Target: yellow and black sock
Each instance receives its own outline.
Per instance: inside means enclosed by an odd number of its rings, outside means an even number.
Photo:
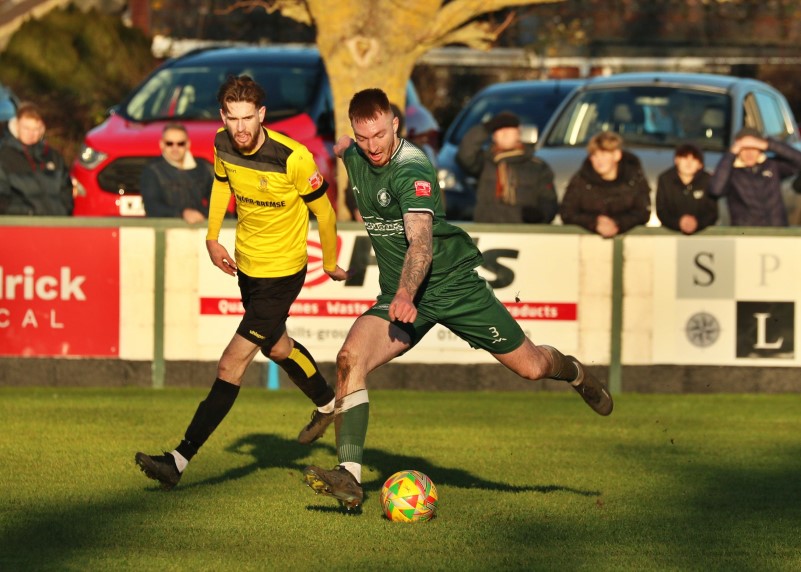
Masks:
[[[284,370],[296,386],[320,408],[334,400],[334,391],[328,384],[320,372],[315,360],[307,349],[294,339],[294,346],[288,357],[284,360],[274,362]],[[265,355],[269,353],[262,350]]]

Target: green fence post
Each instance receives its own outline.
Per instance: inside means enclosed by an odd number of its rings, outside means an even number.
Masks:
[[[617,235],[613,240],[612,295],[611,324],[610,357],[609,376],[608,384],[612,394],[618,394],[622,392],[621,355],[621,343],[622,339],[623,315],[623,237]]]
[[[154,336],[152,370],[152,387],[156,389],[164,388],[165,372],[164,347],[164,316],[166,240],[166,230],[160,227],[154,228],[155,236],[155,254],[154,301]]]

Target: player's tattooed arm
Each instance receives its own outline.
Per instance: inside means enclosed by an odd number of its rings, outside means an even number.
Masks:
[[[432,217],[427,213],[406,213],[403,218],[406,237],[409,244],[405,258],[400,278],[399,289],[405,289],[413,298],[428,273],[433,257],[433,224]]]
[[[390,305],[389,319],[410,323],[415,320],[417,313],[414,303],[414,299],[420,286],[428,273],[433,259],[433,219],[429,213],[406,213],[403,218],[406,237],[408,245],[396,295]]]

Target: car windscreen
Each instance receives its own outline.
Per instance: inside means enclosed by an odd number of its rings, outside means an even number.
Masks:
[[[474,100],[451,132],[449,139],[453,144],[458,144],[470,128],[480,122],[485,122],[501,111],[510,111],[519,116],[523,124],[537,126],[540,130],[544,128],[553,113],[572,88],[565,88],[531,91],[522,91],[515,93],[506,92],[481,96]]]
[[[729,139],[731,109],[729,96],[723,93],[665,86],[625,86],[612,88],[588,90],[580,93],[564,108],[545,143],[545,147],[560,146],[585,146],[592,136],[603,131],[614,131],[623,136],[626,146],[674,147],[681,143],[692,143],[704,150],[723,151]]]
[[[129,99],[122,112],[129,119],[145,122],[166,119],[188,120],[195,119],[219,119],[218,89],[229,75],[248,75],[265,88],[268,116],[271,121],[293,116],[308,110],[321,85],[323,69],[322,65],[309,66],[287,65],[283,66],[271,62],[261,65],[252,65],[235,68],[229,65],[209,66],[178,66],[166,67],[151,76]]]

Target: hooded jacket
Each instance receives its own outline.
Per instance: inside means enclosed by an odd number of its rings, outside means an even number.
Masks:
[[[626,151],[622,151],[622,156],[618,166],[618,174],[616,179],[612,181],[603,180],[594,169],[588,156],[583,162],[579,170],[574,174],[569,182],[560,207],[560,215],[564,224],[575,224],[596,233],[596,220],[599,215],[605,215],[615,221],[621,234],[636,226],[646,224],[650,217],[650,190],[639,160],[636,156]]]
[[[13,119],[0,142],[0,214],[17,215],[37,215],[50,216],[71,215],[73,208],[72,184],[68,169],[62,156],[44,140],[29,146],[23,145],[13,133]]]
[[[775,154],[775,158],[762,154],[755,166],[747,167],[729,150],[724,153],[713,174],[710,183],[709,194],[714,197],[727,197],[732,226],[788,226],[788,217],[781,189],[782,179],[798,173],[801,168],[801,152],[791,146],[777,140],[768,138],[767,142],[769,151]]]

